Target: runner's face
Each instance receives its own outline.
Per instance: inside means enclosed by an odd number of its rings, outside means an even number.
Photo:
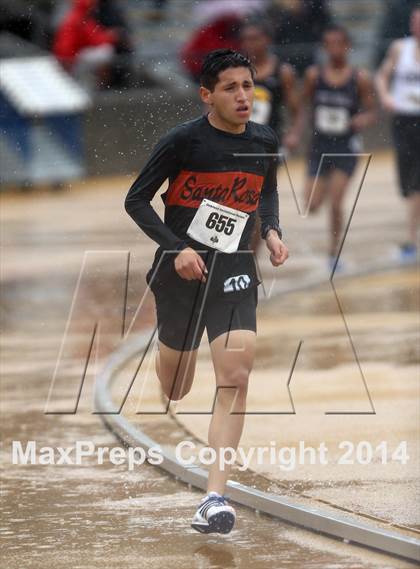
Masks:
[[[347,60],[348,53],[350,46],[348,41],[344,34],[339,31],[332,31],[326,33],[323,40],[323,46],[331,62],[343,62]]]
[[[210,105],[212,112],[226,122],[235,125],[245,124],[249,120],[251,112],[254,93],[254,85],[250,70],[244,67],[239,67],[235,68],[229,68],[219,73],[219,80],[216,84],[213,92],[201,87],[201,94],[203,101]]]
[[[269,40],[262,30],[255,26],[248,26],[242,30],[241,35],[241,45],[243,52],[253,59],[266,54],[268,50],[269,44]]]

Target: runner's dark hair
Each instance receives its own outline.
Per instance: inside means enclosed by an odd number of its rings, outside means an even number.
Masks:
[[[244,67],[250,70],[253,79],[255,75],[255,70],[249,58],[242,54],[231,49],[218,49],[212,51],[206,55],[202,67],[200,78],[200,84],[211,91],[213,91],[215,86],[219,80],[219,73],[229,68]]]

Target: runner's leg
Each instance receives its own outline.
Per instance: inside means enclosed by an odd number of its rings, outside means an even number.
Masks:
[[[346,172],[335,168],[331,173],[328,182],[327,189],[330,200],[330,248],[329,253],[331,257],[335,257],[337,255],[342,236],[343,218],[343,202],[346,190],[348,186],[350,178]]]
[[[177,350],[171,348],[159,341],[159,349],[156,355],[155,368],[163,391],[168,399],[175,400],[181,400],[190,390],[193,382],[196,364],[198,349],[184,352]]]
[[[409,236],[409,242],[416,246],[418,241],[418,232],[420,224],[420,190],[410,193],[407,199],[408,203],[408,214]]]
[[[253,364],[255,355],[256,333],[250,330],[235,330],[220,335],[213,340],[210,345],[216,380],[217,389],[215,406],[210,425],[208,438],[209,446],[215,449],[218,457],[220,448],[230,447],[236,450],[242,433],[245,416],[248,380]],[[223,495],[230,470],[229,465],[222,471],[218,460],[209,468],[208,492],[213,491]]]
[[[400,116],[398,115],[394,117],[393,126],[393,132],[396,155],[396,160],[399,179],[400,190],[407,203],[408,225],[408,242],[403,245],[402,249],[407,248],[411,249],[414,254],[417,244],[417,236],[420,220],[420,165],[415,153],[420,143],[420,122],[413,117]]]
[[[304,201],[305,199],[304,212],[307,213],[312,213],[316,212],[323,202],[327,194],[326,187],[327,189],[326,179],[324,176],[320,176],[316,177],[310,175],[306,180],[305,184],[304,193]]]
[[[194,377],[198,348],[205,328],[201,310],[202,298],[200,284],[192,285],[186,281],[181,287],[179,279],[169,273],[160,278],[159,285],[154,290],[159,340],[155,363],[156,372],[164,394],[171,400],[180,400],[190,391]]]

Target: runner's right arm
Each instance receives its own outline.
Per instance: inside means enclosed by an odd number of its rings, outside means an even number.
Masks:
[[[377,91],[382,105],[388,112],[395,112],[395,104],[390,92],[390,86],[393,73],[397,62],[400,49],[400,42],[397,40],[392,43],[389,48],[385,58],[376,75],[375,80]]]
[[[296,130],[299,140],[302,136],[305,125],[307,124],[315,88],[319,73],[318,66],[310,66],[306,71],[304,75],[302,93],[302,99],[299,108],[299,116],[296,121],[297,128]]]
[[[289,123],[287,130],[283,136],[282,142],[289,150],[293,150],[298,146],[299,140],[299,133],[302,127],[299,122],[302,118],[302,114],[300,111],[300,100],[297,92],[296,83],[296,75],[293,69],[293,67],[288,64],[282,64],[280,71],[280,77],[284,92],[285,101],[289,116]]]
[[[161,219],[151,205],[151,201],[166,179],[175,177],[182,165],[182,159],[179,152],[185,152],[186,144],[185,136],[182,138],[182,131],[176,127],[160,140],[154,149],[148,161],[139,175],[132,185],[125,200],[125,209],[137,224],[149,237],[160,245],[165,251],[180,251],[174,262],[176,270],[181,277],[190,280],[196,279],[204,281],[207,270],[204,262],[200,256],[181,239],[176,236],[173,232]]]
[[[185,147],[181,138],[180,128],[175,128],[160,140],[153,150],[151,156],[135,181],[130,188],[125,200],[125,208],[127,212],[141,229],[147,235],[164,249],[170,251],[183,249],[187,247],[184,241],[176,236],[173,232],[161,219],[151,205],[151,201],[166,179],[174,177],[181,167],[182,162],[179,154]]]

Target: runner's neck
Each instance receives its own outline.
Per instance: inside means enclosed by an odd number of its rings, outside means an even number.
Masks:
[[[243,134],[246,129],[246,124],[242,124],[236,125],[223,120],[219,117],[212,114],[210,111],[207,115],[207,119],[210,125],[216,129],[221,130],[230,134]]]
[[[343,61],[339,61],[333,62],[335,61],[330,61],[327,66],[329,68],[333,71],[343,71],[349,68],[348,61],[344,60]]]

